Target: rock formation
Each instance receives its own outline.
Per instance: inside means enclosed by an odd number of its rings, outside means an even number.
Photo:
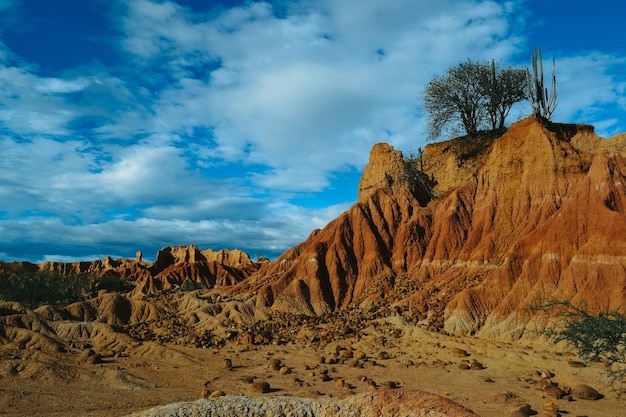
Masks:
[[[540,297],[555,297],[579,302],[586,301],[592,309],[616,308],[626,301],[623,289],[626,283],[626,233],[625,203],[626,166],[621,153],[623,138],[600,139],[589,125],[541,124],[531,117],[512,126],[505,134],[495,139],[459,139],[427,146],[423,154],[425,175],[431,182],[405,180],[401,154],[386,144],[375,144],[359,186],[359,202],[321,230],[316,230],[306,240],[263,267],[233,289],[254,295],[257,305],[283,311],[317,315],[381,300],[404,309],[406,314],[454,334],[481,333],[486,336],[510,338],[520,337],[531,318],[527,307]]]

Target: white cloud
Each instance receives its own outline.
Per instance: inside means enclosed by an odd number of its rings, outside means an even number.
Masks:
[[[0,160],[0,197],[2,201],[0,254],[21,253],[48,256],[101,255],[103,246],[114,256],[133,256],[137,248],[148,254],[164,245],[195,243],[205,247],[239,247],[255,251],[271,250],[274,255],[303,240],[316,227],[322,227],[353,202],[336,200],[316,210],[294,202],[300,196],[336,188],[335,177],[362,169],[375,142],[385,141],[404,151],[423,146],[424,124],[417,95],[431,77],[468,58],[512,61],[526,45],[518,23],[521,2],[443,0],[382,2],[378,0],[316,0],[288,4],[277,14],[269,3],[251,2],[220,12],[201,14],[172,1],[126,0],[123,13],[110,18],[117,19],[119,64],[78,68],[52,76],[41,77],[36,66],[21,62],[0,42],[0,144],[6,157]],[[555,120],[595,123],[609,134],[621,123],[601,110],[607,105],[624,109],[626,87],[619,72],[624,60],[607,54],[589,53],[577,56],[556,57],[560,99]]]
[[[156,105],[160,123],[170,129],[183,129],[193,123],[210,126],[214,131],[214,157],[265,165],[269,170],[254,177],[264,186],[316,191],[327,185],[330,173],[353,166],[362,167],[372,144],[384,139],[404,148],[421,141],[414,126],[422,126],[416,112],[419,89],[431,75],[469,56],[480,58],[484,56],[506,57],[519,47],[519,39],[507,37],[507,19],[511,9],[494,2],[426,2],[418,8],[410,1],[392,5],[378,2],[321,2],[281,19],[272,14],[271,6],[265,3],[250,3],[205,20],[192,16],[189,10],[172,3],[134,2],[124,22],[126,32],[124,47],[139,59],[162,57],[173,73],[185,74],[180,67],[199,56],[210,61],[219,60],[221,67],[199,79],[180,78],[179,82],[164,91]],[[135,47],[136,43],[148,43],[149,47]]]
[[[617,121],[613,113],[605,111],[610,107],[614,108],[620,113],[626,112],[626,80],[624,76],[623,69],[626,64],[626,58],[598,52],[592,52],[574,56],[556,56],[557,99],[558,103],[553,120],[572,123],[586,123],[596,125],[599,135],[608,136],[619,132],[615,130]],[[552,61],[544,56],[544,70],[547,83],[552,69]]]

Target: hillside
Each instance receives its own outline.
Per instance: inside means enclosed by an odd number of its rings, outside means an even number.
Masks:
[[[361,180],[360,201],[323,229],[314,231],[306,241],[288,251],[233,288],[233,292],[254,296],[256,305],[282,311],[319,315],[357,305],[365,306],[376,302],[401,309],[406,317],[421,321],[432,329],[443,328],[447,333],[460,335],[477,333],[483,336],[513,339],[523,336],[525,326],[532,318],[526,308],[540,297],[570,299],[576,303],[585,301],[594,310],[613,309],[624,305],[626,232],[624,177],[626,172],[619,138],[606,141],[595,135],[591,126],[552,124],[546,127],[530,118],[513,125],[502,137],[477,144],[468,139],[428,145],[423,153],[424,170],[430,181],[409,182],[403,179],[402,155],[386,144],[375,145]]]

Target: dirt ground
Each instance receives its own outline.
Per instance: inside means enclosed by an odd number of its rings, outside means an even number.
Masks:
[[[626,415],[626,404],[617,400],[616,394],[608,385],[600,364],[579,364],[576,357],[537,343],[503,343],[472,338],[456,338],[428,332],[418,327],[387,319],[361,330],[358,337],[348,338],[344,341],[321,344],[313,338],[308,342],[271,345],[241,345],[231,341],[222,348],[199,348],[154,342],[143,342],[124,354],[103,358],[101,363],[85,363],[78,349],[55,353],[32,349],[19,349],[11,344],[0,346],[0,416],[122,416],[156,406],[180,401],[195,400],[219,389],[227,394],[342,398],[359,393],[397,387],[423,390],[441,395],[468,408],[483,417],[509,416],[522,404],[527,404],[538,414],[547,402],[555,403],[563,416],[613,417]],[[595,401],[572,398],[555,399],[542,389],[542,373],[563,388],[586,384],[598,390],[605,397]],[[269,382],[270,392],[263,394],[251,392],[249,385],[253,382]]]

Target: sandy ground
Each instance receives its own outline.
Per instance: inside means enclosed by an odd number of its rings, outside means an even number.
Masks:
[[[468,408],[483,417],[510,416],[517,406],[526,403],[539,413],[547,401],[556,404],[563,416],[613,417],[626,415],[626,403],[618,401],[615,393],[608,385],[600,364],[590,364],[581,368],[570,364],[576,357],[556,351],[540,344],[511,344],[468,338],[457,338],[427,332],[417,327],[387,320],[362,330],[359,336],[327,344],[314,342],[242,346],[232,341],[222,348],[196,348],[180,345],[143,342],[127,354],[103,358],[103,363],[87,364],[80,360],[80,350],[61,353],[48,353],[31,349],[17,349],[10,345],[0,346],[0,416],[122,416],[159,405],[201,398],[203,389],[208,393],[219,390],[225,393],[271,396],[281,395],[316,398],[343,398],[359,393],[396,387],[423,390],[441,395]],[[541,388],[542,374],[553,374],[552,381],[565,388],[581,384],[591,385],[605,396],[601,400],[554,399]],[[250,392],[250,381],[270,383],[270,392],[263,394]],[[461,356],[454,348],[465,350],[468,356]]]

